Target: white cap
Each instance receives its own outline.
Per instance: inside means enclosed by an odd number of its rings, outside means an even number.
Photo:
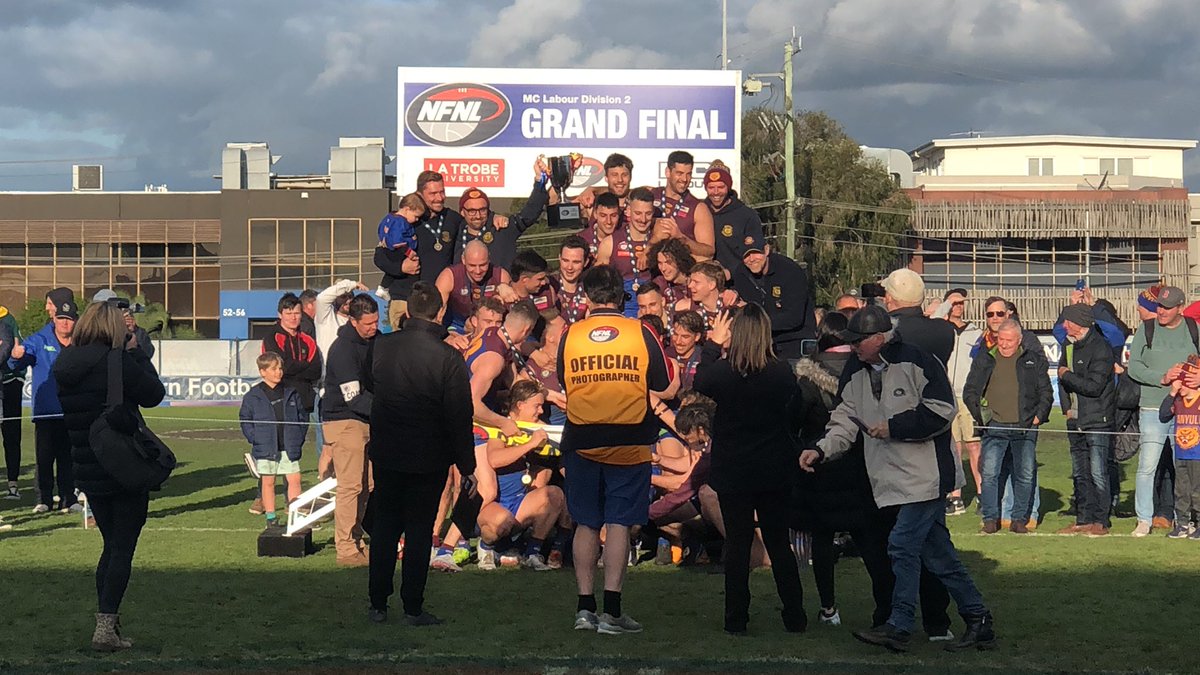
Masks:
[[[105,302],[113,298],[119,297],[112,289],[105,288],[96,292],[92,299],[92,302]]]
[[[923,302],[925,293],[925,285],[920,275],[906,267],[891,272],[881,283],[885,290],[898,302],[910,305],[917,305]]]

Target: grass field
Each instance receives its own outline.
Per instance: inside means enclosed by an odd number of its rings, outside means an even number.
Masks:
[[[82,529],[77,516],[32,516],[32,429],[27,429],[22,501],[0,501],[0,514],[16,528],[0,536],[0,672],[197,671],[213,669],[258,672],[379,672],[399,666],[416,671],[486,672],[509,668],[529,672],[580,672],[598,669],[675,672],[773,670],[953,672],[1139,671],[1184,672],[1198,669],[1187,627],[1200,625],[1200,593],[1196,589],[1200,544],[1163,538],[1130,539],[1133,520],[1117,521],[1113,536],[1102,540],[1048,535],[1069,521],[1058,514],[1069,492],[1069,460],[1063,435],[1046,433],[1039,449],[1044,521],[1037,535],[977,535],[978,519],[969,514],[951,520],[956,544],[995,615],[1002,642],[999,651],[952,655],[921,643],[908,655],[893,655],[858,644],[849,632],[869,622],[869,592],[860,562],[848,558],[839,565],[839,603],[844,626],[832,628],[815,624],[816,596],[807,567],[803,571],[812,626],[800,637],[783,632],[769,572],[754,573],[751,635],[737,639],[722,633],[722,577],[701,571],[639,565],[627,578],[625,608],[647,626],[643,635],[611,637],[571,631],[575,593],[572,573],[505,570],[430,577],[427,608],[449,620],[446,626],[418,629],[366,621],[366,571],[335,568],[330,523],[314,534],[323,551],[300,560],[256,558],[254,545],[263,520],[246,512],[255,485],[241,463],[234,408],[164,408],[147,414],[186,419],[150,421],[177,451],[182,466],[153,500],[121,616],[126,633],[137,641],[135,649],[118,655],[95,656],[88,648],[95,607],[93,570],[101,547],[98,531]],[[310,452],[304,462],[309,486],[316,465]],[[1131,467],[1123,487],[1132,491]]]

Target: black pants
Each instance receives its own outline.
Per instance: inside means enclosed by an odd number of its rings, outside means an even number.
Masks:
[[[2,385],[2,401],[0,401],[0,412],[5,419],[0,424],[0,432],[3,438],[3,448],[8,481],[13,482],[17,480],[19,475],[21,457],[22,415],[22,400],[23,380],[14,380]]]
[[[803,608],[803,593],[797,560],[790,545],[788,524],[790,497],[788,490],[774,492],[744,493],[718,493],[719,500],[726,531],[725,554],[725,630],[730,631],[743,631],[747,629],[751,597],[749,585],[751,547],[754,539],[756,512],[758,526],[771,562],[776,588],[783,605],[782,616],[785,626],[793,630],[803,629],[808,621]]]
[[[886,546],[888,531],[875,523],[868,527],[854,528],[849,531],[871,580],[872,594],[875,603],[872,626],[877,626],[887,622],[891,612],[891,601],[895,580]],[[836,606],[835,585],[835,573],[836,555],[834,549],[835,531],[827,529],[815,529],[812,533],[812,568],[822,607],[831,608]]]
[[[410,474],[389,470],[373,465],[374,489],[370,497],[371,539],[369,566],[369,599],[373,608],[386,609],[394,588],[397,546],[402,533],[406,541],[401,574],[401,597],[405,614],[415,616],[422,613],[432,542],[432,530],[446,479],[446,471],[430,474]]]
[[[35,423],[35,448],[39,502],[53,508],[53,495],[56,481],[60,499],[59,508],[64,509],[70,507],[77,501],[75,496],[70,442],[64,421],[60,419],[44,419]],[[57,469],[57,482],[55,478],[55,469]]]
[[[951,628],[951,620],[948,613],[950,597],[945,585],[926,566],[922,564],[919,586],[919,596],[922,622],[925,632],[929,635],[943,635]],[[894,506],[880,509],[881,526],[878,530],[881,536],[869,544],[883,551],[883,555],[887,556],[888,537],[896,522],[900,506]],[[888,598],[892,595],[891,587],[888,589]],[[888,614],[892,613],[889,600]],[[891,583],[894,587],[894,576]]]
[[[103,538],[103,549],[96,571],[96,584],[99,613],[118,614],[120,604],[129,582],[133,558],[139,537],[147,518],[149,494],[145,493],[137,494],[119,493],[107,496],[89,496],[88,501],[97,526]]]

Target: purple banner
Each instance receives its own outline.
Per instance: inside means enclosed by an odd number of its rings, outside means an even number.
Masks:
[[[424,145],[438,147],[488,147],[670,149],[685,147],[696,149],[735,149],[735,113],[738,90],[731,86],[702,86],[485,84],[458,82],[454,83],[405,83],[404,145]]]

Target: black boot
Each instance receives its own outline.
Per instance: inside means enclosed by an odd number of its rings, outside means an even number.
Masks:
[[[853,635],[856,639],[869,644],[883,646],[894,652],[907,652],[909,648],[910,634],[896,629],[890,624],[886,624],[866,630],[855,631]]]
[[[994,631],[994,622],[990,612],[986,612],[982,615],[977,617],[963,617],[967,625],[964,634],[960,640],[944,647],[946,651],[960,651],[975,648],[981,650],[988,650],[996,647],[996,637]]]

